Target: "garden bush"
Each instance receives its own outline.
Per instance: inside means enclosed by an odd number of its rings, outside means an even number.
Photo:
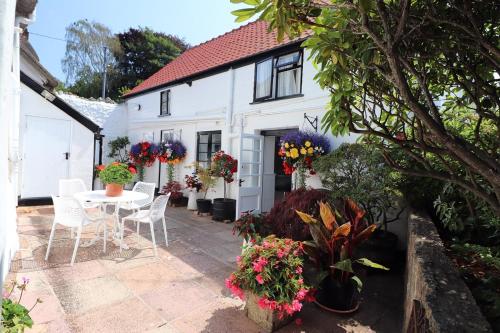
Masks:
[[[269,213],[265,217],[264,223],[268,224],[269,228],[273,234],[281,238],[290,238],[297,241],[307,240],[311,239],[308,226],[303,223],[295,211],[298,210],[305,213],[316,216],[319,214],[319,202],[328,200],[329,196],[327,192],[321,190],[300,188],[289,193],[285,197],[281,202],[275,204]]]

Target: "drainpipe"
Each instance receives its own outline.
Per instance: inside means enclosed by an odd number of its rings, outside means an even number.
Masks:
[[[19,140],[20,114],[21,84],[20,79],[20,55],[21,35],[23,31],[21,27],[22,24],[27,26],[35,20],[35,11],[28,18],[20,16],[16,16],[14,24],[14,41],[12,65],[13,87],[12,85],[13,101],[13,110],[9,123],[9,151],[8,155],[9,161],[9,178],[13,185],[14,193],[14,200],[17,206],[17,198],[20,193],[19,186],[19,166],[21,161]]]
[[[231,153],[231,137],[233,136],[232,129],[232,122],[234,107],[234,99],[235,77],[235,70],[231,67],[228,72],[229,78],[229,97],[225,117],[225,127],[224,144],[223,148],[226,152]]]

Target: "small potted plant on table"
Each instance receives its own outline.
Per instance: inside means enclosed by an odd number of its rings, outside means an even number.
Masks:
[[[320,270],[319,276],[324,277],[320,282],[316,298],[316,304],[329,311],[339,313],[348,313],[356,311],[359,305],[359,293],[362,287],[362,282],[354,273],[354,265],[358,264],[380,269],[388,270],[389,269],[364,258],[354,259],[353,254],[356,246],[370,237],[376,228],[374,224],[368,226],[364,218],[365,213],[352,199],[344,199],[339,204],[340,209],[333,211],[328,204],[320,203],[320,211],[321,221],[308,214],[297,211],[302,221],[308,223],[313,242],[308,241],[304,242],[304,251]]]
[[[120,196],[122,194],[124,185],[132,181],[134,176],[137,172],[135,168],[124,163],[114,162],[107,166],[98,166],[99,173],[99,177],[103,183],[106,187],[106,195],[112,197]]]
[[[246,300],[245,310],[248,317],[254,321],[266,332],[271,332],[283,326],[291,321],[293,315],[301,310],[303,302],[313,301],[312,290],[304,284],[302,273],[302,257],[303,251],[301,243],[286,239],[281,239],[274,236],[269,236],[264,239],[260,238],[244,248],[242,255],[237,258],[237,270],[224,282],[234,295]]]
[[[206,198],[208,192],[216,183],[217,179],[212,176],[210,169],[203,167],[199,163],[195,163],[195,171],[201,183],[201,190],[203,193],[203,198],[197,199],[196,202],[198,213],[198,215],[205,214],[209,214],[212,208],[212,204],[211,200]]]
[[[189,175],[185,175],[185,179],[186,187],[189,191],[188,210],[193,210],[193,211],[197,210],[197,206],[196,202],[197,198],[197,193],[201,190],[202,186],[202,184],[199,179],[197,175],[196,171]]]
[[[224,151],[219,151],[212,157],[211,171],[213,176],[222,178],[224,186],[224,197],[214,199],[213,208],[213,213],[212,220],[223,221],[227,220],[234,221],[236,213],[236,200],[227,198],[227,184],[231,183],[234,179],[233,176],[237,171],[237,160],[230,155],[225,153]]]

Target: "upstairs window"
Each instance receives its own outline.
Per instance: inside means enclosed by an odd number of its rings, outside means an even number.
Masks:
[[[301,51],[291,53],[272,57],[256,63],[255,70],[254,101],[262,101],[282,98],[301,94],[302,78],[302,71],[303,55]]]
[[[162,116],[166,115],[170,115],[170,90],[165,90],[167,91],[162,91],[160,94],[160,115]]]

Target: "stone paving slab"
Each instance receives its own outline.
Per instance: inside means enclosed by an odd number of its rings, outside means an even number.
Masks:
[[[165,246],[165,241],[161,224],[156,224],[154,230],[158,246],[158,257],[154,256],[149,228],[143,225],[138,237],[134,223],[127,224],[124,240],[130,249],[119,252],[118,242],[108,242],[107,251],[103,253],[103,244],[101,240],[91,246],[79,248],[74,266],[69,265],[74,243],[68,229],[58,228],[48,263],[44,260],[53,214],[52,206],[24,207],[18,209],[18,231],[20,235],[21,250],[16,254],[8,279],[27,277],[31,280],[26,295],[26,302],[34,302],[39,297],[45,301],[33,310],[34,327],[27,332],[151,332],[179,333],[210,332],[220,333],[259,332],[259,328],[245,316],[243,309],[244,302],[231,296],[223,281],[235,267],[235,257],[241,253],[241,242],[232,232],[232,224],[225,224],[212,221],[207,217],[200,217],[184,208],[168,208],[166,215],[169,246]],[[402,278],[400,274],[370,276],[365,283],[364,301],[359,312],[350,317],[339,316],[324,312],[311,304],[306,305],[298,317],[303,321],[300,326],[293,323],[283,328],[278,332],[400,332],[402,311]],[[86,242],[93,237],[95,228],[90,226],[84,229],[82,236]]]

